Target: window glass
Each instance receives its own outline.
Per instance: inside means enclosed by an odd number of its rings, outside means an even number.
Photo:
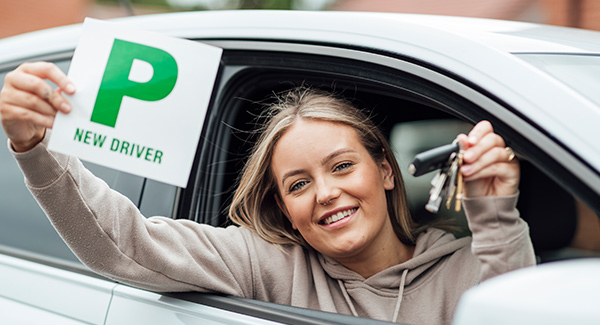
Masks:
[[[600,105],[600,93],[598,89],[600,86],[600,56],[584,55],[569,55],[547,54],[518,54],[516,56],[549,74],[598,105]]]
[[[0,182],[3,186],[0,186],[0,245],[5,245],[14,248],[21,249],[44,255],[74,261],[78,261],[55,231],[39,206],[27,189],[24,183],[23,176],[14,159],[7,149],[7,139],[4,132],[0,132],[0,141],[4,148],[0,149]]]

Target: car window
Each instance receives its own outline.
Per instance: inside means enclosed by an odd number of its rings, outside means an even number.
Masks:
[[[406,167],[416,153],[452,141],[458,133],[468,132],[476,120],[488,119],[511,146],[519,150],[522,175],[518,207],[523,218],[528,222],[535,249],[542,262],[565,258],[599,255],[600,248],[582,250],[574,247],[597,247],[600,236],[600,228],[597,217],[585,217],[592,230],[581,227],[581,215],[595,214],[573,195],[572,187],[564,186],[574,179],[565,171],[560,169],[537,148],[523,139],[518,132],[472,102],[449,91],[426,82],[415,76],[393,73],[362,63],[311,56],[299,57],[294,55],[277,53],[278,63],[273,63],[268,53],[226,53],[223,60],[229,64],[222,73],[233,78],[222,81],[217,104],[210,115],[216,119],[209,121],[208,130],[200,152],[211,160],[199,161],[196,175],[198,182],[194,188],[199,191],[192,195],[187,188],[182,199],[192,201],[189,218],[200,222],[218,226],[227,224],[227,209],[240,171],[257,134],[253,130],[262,122],[257,117],[266,103],[273,99],[273,94],[298,85],[308,85],[334,92],[354,101],[357,106],[364,109],[389,137],[403,171],[413,216],[419,221],[442,217],[456,222],[460,229],[459,235],[468,235],[464,211],[457,214],[442,207],[438,215],[432,215],[423,209],[428,198],[432,174],[414,178],[406,173]],[[246,65],[244,60],[250,60],[258,66]],[[582,229],[587,229],[593,234],[581,234]]]
[[[45,216],[43,212],[25,186],[22,175],[13,157],[6,148],[7,140],[5,133],[0,132],[0,141],[4,147],[0,151],[0,183],[0,224],[0,244],[13,249],[19,249],[43,255],[76,262],[77,260],[64,243]]]
[[[14,159],[7,149],[7,140],[6,135],[3,130],[0,134],[0,143],[4,146],[0,150],[0,184],[0,218],[0,245],[11,251],[21,251],[25,254],[32,253],[37,257],[63,260],[71,262],[80,263],[54,229],[39,206],[27,189],[24,183],[23,176]],[[85,166],[97,176],[103,179],[112,188],[117,190],[126,196],[136,204],[139,204],[141,189],[144,182],[143,178],[93,164],[84,162]],[[70,61],[65,60],[55,62],[63,71],[67,71]],[[0,87],[3,86],[5,74],[9,71],[0,71]]]
[[[553,54],[514,54],[519,58],[525,61],[556,78],[559,81],[567,85],[587,98],[592,101],[598,106],[600,106],[600,92],[597,90],[600,85],[600,56],[592,55],[575,55]]]

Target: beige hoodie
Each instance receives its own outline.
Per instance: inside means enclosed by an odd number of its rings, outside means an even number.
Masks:
[[[47,151],[47,139],[27,153],[13,153],[25,176],[26,184],[64,240],[83,263],[95,271],[109,278],[138,287],[158,291],[209,291],[289,305],[391,321],[419,324],[446,324],[451,322],[454,309],[462,292],[483,280],[511,270],[536,264],[527,226],[515,209],[517,197],[483,198],[463,202],[474,238],[457,238],[438,229],[430,229],[418,237],[413,259],[373,275],[367,279],[315,251],[290,244],[279,248],[263,240],[245,228],[216,228],[186,220],[175,220],[162,217],[145,218],[127,198],[111,189],[101,180],[92,175],[77,159]]]

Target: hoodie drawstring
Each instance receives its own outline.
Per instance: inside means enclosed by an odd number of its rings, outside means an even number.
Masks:
[[[359,317],[353,304],[342,281],[339,279],[337,280],[344,297],[351,310],[353,316],[358,317]]]
[[[402,301],[403,296],[403,292],[408,272],[408,269],[405,269],[402,274],[401,281],[399,287],[399,291],[396,305],[392,319],[393,324],[397,321],[398,315]],[[351,300],[345,286],[341,280],[337,278],[338,285],[339,285],[345,299],[351,310],[353,316],[359,317],[354,305]]]
[[[402,274],[401,281],[399,286],[399,290],[398,297],[395,309],[392,320],[393,324],[397,321],[398,315],[402,301],[403,297],[403,292],[407,274],[409,269],[405,269]]]

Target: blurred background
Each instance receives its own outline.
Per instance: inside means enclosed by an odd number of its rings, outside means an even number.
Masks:
[[[82,22],[84,17],[92,17],[102,19],[167,12],[195,10],[261,9],[363,11],[394,12],[462,16],[522,21],[600,30],[600,0],[594,0],[17,0],[0,0],[0,38],[40,29]]]

